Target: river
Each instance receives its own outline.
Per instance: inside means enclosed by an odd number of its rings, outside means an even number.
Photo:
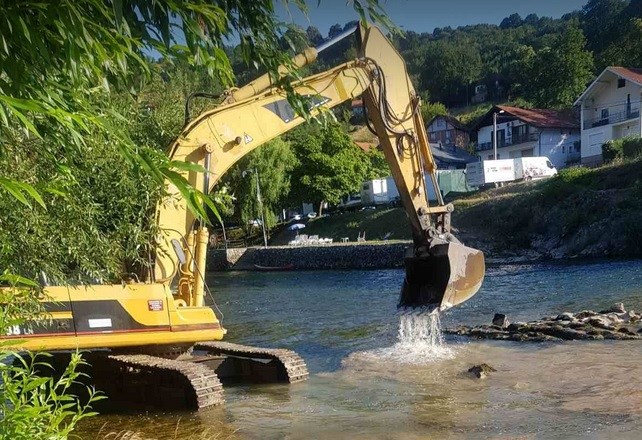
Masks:
[[[173,439],[233,438],[250,439],[288,438],[293,439],[326,438],[374,439],[465,438],[493,439],[640,438],[642,434],[642,341],[630,341],[546,343],[540,344],[446,338],[449,352],[442,357],[408,364],[386,354],[396,340],[398,324],[395,308],[403,273],[400,269],[375,271],[330,271],[279,273],[233,272],[209,275],[208,283],[224,316],[223,322],[231,342],[295,349],[307,362],[311,375],[309,381],[293,385],[241,386],[226,388],[226,405],[196,414],[190,412],[100,416],[82,425],[82,438],[102,438],[105,433],[129,430],[139,432],[142,438]],[[511,321],[530,320],[566,311],[599,310],[621,300],[628,309],[642,310],[642,261],[607,261],[594,263],[509,265],[489,268],[483,287],[474,298],[441,316],[444,327],[489,323],[495,312],[506,313]],[[484,361],[498,370],[485,380],[474,380],[464,373],[470,366]]]

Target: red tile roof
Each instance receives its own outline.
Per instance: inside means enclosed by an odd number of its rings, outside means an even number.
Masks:
[[[607,68],[622,77],[628,79],[641,85],[642,85],[642,68],[631,68],[611,66]]]
[[[542,128],[580,128],[580,122],[571,109],[565,110],[541,109],[526,109],[503,105],[499,105],[495,107],[500,109],[532,126]]]

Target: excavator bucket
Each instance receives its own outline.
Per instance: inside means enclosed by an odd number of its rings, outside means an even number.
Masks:
[[[405,259],[406,275],[402,288],[398,308],[426,309],[432,312],[436,310],[442,311],[464,302],[473,296],[480,289],[485,273],[485,260],[482,252],[455,242],[432,245],[426,255],[416,256],[411,248],[412,255],[407,255]]]

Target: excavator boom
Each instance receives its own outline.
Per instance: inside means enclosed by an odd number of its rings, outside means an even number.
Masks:
[[[359,41],[359,55],[357,59],[292,84],[298,94],[309,97],[313,113],[327,109],[362,95],[371,127],[379,139],[381,148],[389,165],[412,229],[414,246],[405,258],[407,273],[398,307],[429,307],[443,310],[465,301],[479,289],[484,275],[484,259],[482,253],[459,243],[450,232],[450,216],[453,206],[444,204],[436,179],[436,165],[430,149],[420,111],[420,101],[407,74],[405,62],[382,32],[377,27],[359,27],[357,34]],[[207,165],[212,177],[206,181],[202,173],[184,173],[191,184],[208,192],[231,166],[242,157],[269,140],[294,128],[305,121],[290,106],[284,91],[274,86],[272,77],[265,75],[239,89],[229,92],[223,104],[201,114],[187,125],[182,134],[171,147],[169,153],[172,160],[184,160]],[[196,268],[204,269],[204,253],[199,252],[206,247],[207,237],[203,227],[194,229],[194,219],[178,194],[159,206],[158,221],[163,234],[156,256],[155,281],[168,283],[180,268],[170,243],[177,239],[186,246],[188,253],[196,256]],[[316,60],[318,51],[330,46],[331,42],[318,49],[309,48],[293,59],[294,66],[302,66]],[[438,198],[434,206],[429,205],[427,185],[433,185]],[[196,297],[202,298],[202,285],[195,285]],[[184,286],[194,284],[185,278]],[[336,38],[345,38],[349,31]],[[184,299],[189,303],[190,293]]]

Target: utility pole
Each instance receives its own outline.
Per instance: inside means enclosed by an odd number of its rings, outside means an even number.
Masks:
[[[498,114],[504,113],[504,110],[501,110],[493,112],[493,142],[494,156],[494,160],[497,160],[497,120]]]
[[[497,160],[497,112],[493,112],[493,142],[494,156],[494,160]]]

